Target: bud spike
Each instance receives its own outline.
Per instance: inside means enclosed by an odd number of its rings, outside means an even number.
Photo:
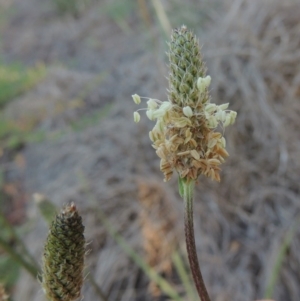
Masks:
[[[82,224],[82,220],[75,205],[72,203],[64,207],[52,223],[44,248],[42,272],[42,288],[48,300],[53,301],[72,301],[78,299],[81,295],[80,291],[83,283],[83,275],[85,248],[84,227]]]

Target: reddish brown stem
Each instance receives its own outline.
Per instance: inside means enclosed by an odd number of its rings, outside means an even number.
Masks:
[[[202,301],[211,301],[207,291],[201,272],[199,264],[196,250],[194,233],[193,216],[193,193],[194,187],[193,183],[184,183],[184,191],[183,196],[185,207],[184,219],[185,223],[185,232],[186,242],[188,257],[192,274],[198,294],[201,300]]]

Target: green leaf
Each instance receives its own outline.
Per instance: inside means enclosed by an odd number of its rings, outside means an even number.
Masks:
[[[184,192],[184,179],[179,176],[178,179],[178,183],[179,193],[182,198],[183,198]]]
[[[19,274],[20,267],[18,263],[15,262],[12,258],[5,256],[1,256],[0,259],[0,282],[5,284],[5,286],[9,287],[13,286],[16,282],[18,278]]]

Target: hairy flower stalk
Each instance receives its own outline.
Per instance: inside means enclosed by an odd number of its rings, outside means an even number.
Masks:
[[[150,131],[149,136],[160,159],[160,168],[164,175],[164,180],[168,181],[176,170],[179,176],[179,191],[185,202],[185,226],[186,240],[189,260],[193,276],[201,301],[210,301],[209,297],[203,281],[198,262],[196,251],[193,224],[193,199],[194,185],[199,176],[203,174],[213,180],[220,181],[220,166],[228,155],[226,148],[226,142],[221,132],[216,131],[218,127],[224,128],[235,122],[236,112],[227,109],[229,104],[217,105],[211,102],[208,88],[212,78],[206,75],[206,68],[201,56],[199,44],[194,34],[184,26],[172,32],[168,55],[169,59],[169,78],[168,101],[164,101],[148,98],[146,114],[150,120],[156,121],[154,128]],[[141,97],[136,94],[132,98],[136,104],[141,104]],[[139,122],[140,116],[137,110],[134,114],[134,121]]]
[[[42,287],[48,300],[53,301],[70,301],[78,299],[81,294],[81,289],[83,282],[83,273],[85,249],[84,227],[82,224],[82,220],[78,213],[76,206],[73,203],[64,207],[52,223],[44,248],[42,272]]]
[[[194,181],[191,181],[184,183],[183,187],[184,211],[185,234],[188,257],[195,285],[201,301],[211,301],[209,296],[202,276],[196,251],[195,239],[194,235],[193,214],[193,203]]]

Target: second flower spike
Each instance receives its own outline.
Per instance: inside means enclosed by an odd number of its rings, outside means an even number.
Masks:
[[[85,248],[84,228],[81,217],[78,213],[76,206],[72,203],[72,204],[65,206],[52,222],[44,249],[42,272],[42,287],[46,296],[49,301],[70,301],[77,300],[81,295],[81,289],[83,282],[83,275]]]

